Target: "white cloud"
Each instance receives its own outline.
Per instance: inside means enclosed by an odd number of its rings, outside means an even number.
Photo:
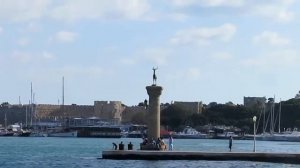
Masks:
[[[31,64],[31,65],[35,64],[39,65],[45,62],[46,61],[54,59],[55,57],[54,55],[47,51],[39,51],[33,52],[27,51],[13,50],[11,54],[11,59],[10,59],[12,63],[16,63],[15,62],[26,65],[27,64]]]
[[[140,19],[146,17],[146,14],[150,9],[151,8],[149,3],[145,0],[132,0],[126,1],[122,0],[118,0],[117,3],[117,10],[126,18],[135,20],[136,19]]]
[[[31,22],[27,25],[26,29],[27,31],[32,32],[36,32],[40,31],[41,27],[39,24],[32,22]]]
[[[17,42],[18,45],[23,46],[23,47],[28,45],[30,42],[31,41],[27,38],[25,37],[21,37],[23,38],[20,38]]]
[[[186,77],[191,80],[194,80],[199,79],[199,78],[201,74],[201,72],[199,68],[189,68],[186,73]]]
[[[224,6],[233,7],[237,7],[241,6],[245,4],[245,0],[174,0],[172,1],[175,6],[183,7],[188,6],[192,6],[196,5],[206,7],[211,7]]]
[[[167,81],[177,81],[177,80],[181,81],[192,80],[192,81],[200,79],[201,75],[202,75],[201,70],[200,68],[196,67],[191,67],[182,69],[182,67],[174,69],[171,73],[170,73],[166,75]]]
[[[227,60],[231,60],[233,57],[230,53],[224,52],[216,52],[212,54],[212,56],[215,60],[219,60],[223,61]]]
[[[289,68],[293,67],[293,66],[297,67],[299,66],[298,64],[300,61],[300,57],[299,52],[298,52],[294,50],[281,50],[277,51],[267,52],[259,55],[259,56],[247,59],[242,61],[242,65],[249,66],[247,67],[252,67],[264,69],[274,69],[278,70],[278,68],[284,69],[288,67]]]
[[[237,12],[241,15],[247,14],[256,16],[260,17],[264,17],[275,21],[282,22],[288,22],[292,21],[295,17],[295,12],[291,9],[294,4],[297,1],[293,0],[280,0],[258,1],[236,0],[171,0],[173,1],[169,1],[173,6],[178,7],[184,8],[189,7],[198,7],[207,8],[218,7],[222,9],[219,12],[223,9],[227,7],[233,7],[237,9],[237,10],[234,14]],[[225,12],[227,12],[226,9]]]
[[[128,1],[120,0],[113,0],[107,1],[91,0],[87,1],[77,0],[67,0],[61,5],[56,7],[50,12],[50,16],[56,19],[62,20],[73,21],[84,19],[127,19],[132,20],[149,19],[151,18],[147,15],[151,7],[147,0],[126,0]]]
[[[289,39],[283,37],[278,34],[278,33],[270,31],[265,31],[260,34],[254,37],[253,40],[255,43],[262,44],[266,44],[278,46],[285,45],[289,44]]]
[[[31,61],[33,57],[33,55],[31,53],[23,51],[18,51],[16,50],[12,52],[12,57],[13,61],[19,62],[22,63],[27,63]]]
[[[148,0],[111,0],[107,1],[91,0],[86,1],[82,0],[67,0],[63,1],[43,0],[32,0],[28,1],[20,0],[0,0],[0,21],[15,22],[22,22],[27,21],[38,20],[42,18],[53,18],[58,20],[69,21],[76,21],[82,19],[117,19],[140,20],[153,20],[152,16],[150,16],[151,5],[148,2]]]
[[[93,78],[97,78],[96,79],[102,76],[106,73],[102,68],[93,66],[86,67],[74,65],[69,65],[64,67],[59,71],[61,71],[60,73],[65,75],[66,76],[79,78],[77,77],[82,76]]]
[[[158,48],[155,48],[151,49],[145,49],[142,54],[146,57],[145,58],[151,61],[156,65],[165,65],[167,62],[168,57],[171,55],[171,51],[168,49]]]
[[[218,27],[210,28],[195,28],[178,31],[176,34],[170,41],[173,44],[192,44],[205,45],[210,43],[214,40],[226,42],[230,40],[235,33],[236,29],[235,25],[231,24],[225,24]]]
[[[294,12],[290,9],[289,8],[293,6],[294,0],[285,0],[279,1],[279,0],[272,3],[264,4],[259,4],[255,6],[254,5],[253,12],[256,16],[257,15],[265,17],[270,18],[273,20],[280,22],[288,22],[294,19]]]
[[[74,42],[76,38],[78,35],[75,33],[68,31],[59,31],[61,32],[57,32],[55,36],[55,38],[57,41],[67,43]]]
[[[129,58],[124,58],[120,60],[120,63],[124,65],[135,65],[136,64],[136,60]]]
[[[167,13],[166,18],[169,18],[176,21],[185,21],[189,16],[187,14],[183,13],[170,13],[172,14],[168,14]]]
[[[20,0],[0,0],[0,20],[9,21],[13,21],[17,22],[22,21],[26,21],[34,19],[38,19],[44,16],[50,3],[50,0],[32,0],[28,1]]]
[[[42,54],[42,58],[45,59],[49,60],[55,58],[55,57],[52,53],[45,51],[43,51]]]

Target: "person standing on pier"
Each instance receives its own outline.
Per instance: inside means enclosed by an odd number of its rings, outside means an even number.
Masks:
[[[231,153],[232,148],[233,138],[231,135],[229,138],[229,149]]]
[[[124,150],[124,145],[122,141],[121,142],[119,145],[119,150]]]
[[[133,144],[130,142],[128,145],[128,150],[133,150]]]
[[[171,135],[169,137],[169,150],[172,151],[173,149],[173,139]]]

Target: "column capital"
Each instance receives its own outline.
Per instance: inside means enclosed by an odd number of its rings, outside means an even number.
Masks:
[[[159,86],[147,86],[146,89],[149,96],[152,96],[157,97],[161,95],[162,93],[163,87]]]

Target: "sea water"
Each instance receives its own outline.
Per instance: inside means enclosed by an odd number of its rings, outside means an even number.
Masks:
[[[138,148],[139,144],[142,140],[138,138],[105,139],[99,138],[66,138],[44,137],[0,137],[0,168],[49,168],[56,167],[79,168],[83,167],[94,168],[110,167],[117,168],[163,168],[167,167],[171,168],[184,167],[192,168],[197,167],[207,167],[216,168],[229,167],[233,168],[238,167],[294,167],[300,167],[300,165],[292,164],[242,161],[205,161],[201,160],[197,161],[183,160],[154,161],[134,160],[111,160],[101,159],[102,150],[112,150],[112,142],[119,143],[122,141],[126,145],[131,141],[134,145],[134,149]],[[228,151],[228,140],[200,139],[174,139],[174,150],[183,151],[209,151],[224,152]],[[300,153],[300,142],[282,142],[256,141],[256,152],[287,152]],[[247,152],[253,152],[253,141],[249,140],[234,140],[232,151]]]

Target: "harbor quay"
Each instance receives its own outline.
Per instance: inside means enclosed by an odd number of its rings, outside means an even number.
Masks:
[[[134,151],[128,150],[111,150],[109,151],[102,151],[102,159],[128,160],[207,160],[226,161],[230,161],[234,160],[245,161],[269,162],[277,163],[300,164],[300,153],[277,153],[255,152],[216,152],[182,151],[152,151],[138,150]]]

